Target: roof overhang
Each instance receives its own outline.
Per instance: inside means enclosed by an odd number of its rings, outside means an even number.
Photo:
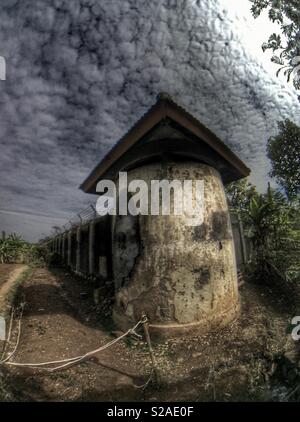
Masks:
[[[149,148],[141,143],[142,140],[151,137],[150,142],[155,142],[155,130],[168,122],[169,126],[175,127],[175,131],[184,133],[184,139],[181,143],[181,149],[177,145],[173,152],[184,155],[184,149],[188,150],[188,140],[194,144],[189,145],[189,152],[185,157],[192,159],[198,159],[207,163],[207,151],[211,152],[211,158],[209,164],[216,167],[220,172],[225,183],[240,179],[250,174],[250,169],[239,159],[235,153],[212,132],[189,113],[177,104],[166,94],[160,94],[156,102],[150,109],[115,145],[93,170],[80,187],[85,193],[96,193],[96,186],[99,180],[106,178],[113,178],[119,171],[124,170],[124,166],[126,161],[126,156],[130,157],[130,153],[136,147],[140,157],[144,156],[151,155]],[[162,147],[164,143],[162,137],[157,135],[157,140]],[[202,156],[201,152],[202,150],[206,153]],[[170,145],[171,139],[167,148],[170,149]],[[137,164],[139,160],[135,157]]]

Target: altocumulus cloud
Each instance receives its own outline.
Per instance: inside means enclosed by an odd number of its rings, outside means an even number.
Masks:
[[[266,138],[276,131],[276,121],[288,117],[299,123],[297,94],[294,90],[275,77],[247,47],[240,37],[245,21],[239,21],[229,8],[230,0],[105,0],[1,0],[0,53],[7,60],[7,81],[1,81],[0,161],[1,165],[0,191],[1,197],[0,227],[9,230],[16,230],[32,241],[55,225],[66,222],[74,212],[88,204],[93,198],[76,189],[84,178],[110,147],[151,105],[159,91],[168,91],[173,97],[213,130],[245,160],[253,172],[252,180],[260,189],[264,189],[269,168],[265,153]]]

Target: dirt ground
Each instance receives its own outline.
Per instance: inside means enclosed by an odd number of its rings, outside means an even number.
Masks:
[[[0,311],[3,310],[4,302],[7,294],[16,280],[20,275],[26,268],[26,266],[21,264],[0,264]]]
[[[154,350],[159,376],[158,382],[151,376],[152,368],[147,346],[143,340],[131,336],[77,365],[61,371],[51,373],[38,370],[4,365],[0,369],[11,399],[25,401],[172,401],[235,401],[298,400],[299,370],[299,345],[291,339],[291,318],[298,312],[292,298],[277,289],[246,283],[240,288],[242,307],[240,318],[225,328],[206,336],[196,336],[170,340],[162,344],[154,343]],[[17,351],[11,361],[35,363],[67,358],[83,354],[105,344],[121,333],[115,333],[110,314],[111,302],[108,298],[108,287],[100,291],[99,304],[95,304],[94,283],[68,273],[61,269],[50,270],[37,267],[19,290],[17,301],[25,303],[20,341]],[[17,322],[14,331],[13,342],[16,338]]]
[[[20,264],[0,264],[0,287],[7,281],[12,272],[18,268],[22,267],[22,265]]]

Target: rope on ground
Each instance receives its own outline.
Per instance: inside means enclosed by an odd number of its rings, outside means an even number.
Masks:
[[[143,385],[135,385],[134,383],[134,387],[138,389],[145,390],[149,384],[153,377],[153,370],[152,370],[148,379]]]
[[[19,329],[17,342],[15,347],[12,353],[7,356],[3,361],[0,361],[0,364],[4,364],[19,367],[28,367],[33,369],[37,369],[44,370],[50,372],[65,368],[74,364],[76,364],[89,357],[93,355],[110,347],[118,342],[122,339],[130,334],[136,334],[135,331],[141,324],[145,324],[147,321],[147,317],[143,316],[133,327],[129,329],[123,334],[117,338],[98,348],[82,355],[71,358],[53,361],[37,363],[29,363],[9,362],[10,358],[14,355],[17,349],[19,342],[21,331],[21,316],[19,322]],[[43,367],[46,366],[52,365],[60,363],[62,364],[55,367]]]
[[[14,307],[11,307],[11,311],[9,327],[8,335],[6,340],[4,344],[3,351],[1,356],[0,363],[4,358],[7,347],[7,346],[10,342],[11,335],[13,322],[14,312]]]
[[[18,328],[17,340],[13,350],[12,352],[8,354],[8,356],[0,361],[0,364],[3,364],[7,362],[16,352],[19,344],[21,332],[21,325],[22,317],[24,309],[25,304],[22,304],[21,307],[19,319]],[[10,338],[10,333],[9,336]]]

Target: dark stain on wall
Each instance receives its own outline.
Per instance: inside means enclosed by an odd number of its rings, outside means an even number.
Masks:
[[[203,223],[204,224],[200,225],[194,227],[193,236],[193,240],[196,241],[202,241],[205,239],[207,232],[207,226]]]
[[[230,233],[229,226],[228,216],[227,212],[221,211],[217,211],[212,213],[212,227],[211,238],[215,240],[231,239],[231,237],[232,237]]]
[[[193,270],[194,273],[197,274],[197,279],[195,282],[195,289],[198,290],[202,289],[205,285],[209,283],[210,279],[210,269],[207,267],[201,267],[203,268],[198,268]]]
[[[99,218],[95,221],[95,242],[94,247],[95,273],[99,275],[99,256],[106,257],[107,261],[107,279],[112,281],[113,277],[112,252],[112,239],[111,232],[112,216],[108,215],[103,217]]]
[[[126,226],[124,227],[124,231],[118,231],[116,238],[116,244],[118,249],[122,251],[122,255],[121,258],[127,270],[121,281],[119,288],[121,288],[127,285],[131,279],[139,258],[143,250],[143,247],[140,235],[139,216],[118,216],[119,220],[126,218],[127,222]]]
[[[126,250],[126,233],[122,232],[120,233],[118,233],[117,240],[118,247],[123,250]]]

